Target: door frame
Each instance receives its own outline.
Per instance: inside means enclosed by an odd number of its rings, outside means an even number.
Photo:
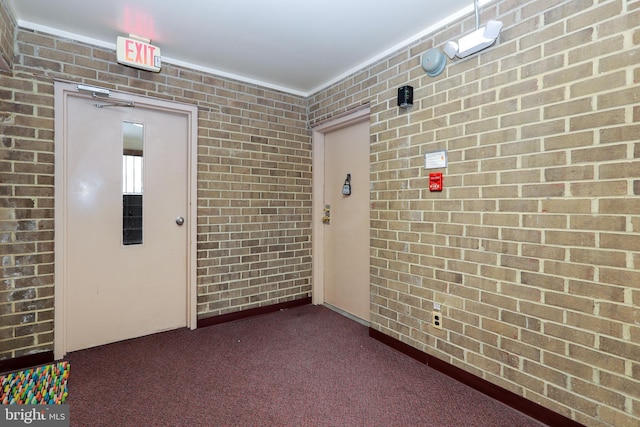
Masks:
[[[54,81],[54,142],[55,146],[54,177],[55,196],[54,223],[55,236],[54,241],[54,355],[55,359],[62,359],[66,353],[66,328],[67,266],[66,253],[67,249],[66,196],[67,177],[65,175],[67,154],[66,109],[68,96],[76,96],[92,100],[91,96],[83,95],[78,89],[78,84],[59,81]],[[187,171],[187,220],[185,225],[187,229],[187,273],[186,282],[187,302],[186,313],[187,327],[193,330],[197,328],[197,277],[196,272],[197,246],[197,123],[198,111],[197,106],[157,99],[119,92],[109,91],[116,98],[114,100],[134,103],[136,107],[186,115],[188,124]],[[109,102],[109,97],[103,101]]]
[[[312,168],[314,176],[312,183],[312,254],[312,304],[320,305],[325,303],[324,287],[325,273],[324,238],[322,217],[324,216],[324,193],[325,175],[324,171],[325,165],[325,134],[346,127],[369,120],[370,116],[370,108],[368,104],[355,110],[351,110],[343,114],[321,122],[312,128]]]

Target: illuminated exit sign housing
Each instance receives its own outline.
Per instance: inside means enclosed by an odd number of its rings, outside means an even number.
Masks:
[[[129,37],[117,36],[117,62],[121,64],[153,72],[159,72],[161,68],[161,54],[159,48],[150,44],[150,40],[130,35]]]

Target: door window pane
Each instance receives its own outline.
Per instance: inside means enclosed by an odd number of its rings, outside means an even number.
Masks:
[[[123,198],[123,245],[130,245],[142,244],[143,240],[143,183],[144,179],[143,170],[144,160],[143,151],[144,129],[142,124],[127,122],[123,122],[123,154],[122,158],[123,184],[122,188]]]

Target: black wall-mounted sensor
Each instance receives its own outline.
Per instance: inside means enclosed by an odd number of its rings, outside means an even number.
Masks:
[[[412,107],[413,103],[413,87],[406,85],[398,88],[398,99],[397,97],[398,106],[402,108],[408,108]]]

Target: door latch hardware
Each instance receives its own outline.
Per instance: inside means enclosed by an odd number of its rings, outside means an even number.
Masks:
[[[325,215],[322,218],[322,222],[325,224],[329,224],[330,222],[330,205],[325,205],[324,211]]]

